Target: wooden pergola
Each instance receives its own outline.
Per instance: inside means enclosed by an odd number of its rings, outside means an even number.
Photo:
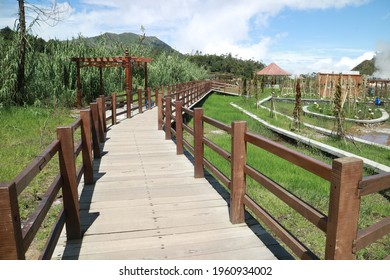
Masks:
[[[103,95],[103,77],[102,69],[110,67],[124,67],[126,70],[125,74],[126,86],[126,93],[128,101],[131,97],[132,85],[132,72],[131,67],[132,63],[137,63],[139,66],[142,62],[144,64],[145,84],[145,90],[148,86],[147,63],[153,60],[149,58],[130,56],[128,50],[125,51],[125,56],[119,57],[96,57],[92,58],[78,57],[71,58],[71,62],[72,61],[76,63],[77,71],[76,73],[77,77],[77,107],[81,109],[81,100],[82,96],[81,85],[80,69],[87,67],[98,67],[100,75],[100,95]]]

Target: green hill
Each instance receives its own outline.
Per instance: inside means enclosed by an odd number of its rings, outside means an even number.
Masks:
[[[359,71],[360,73],[361,74],[365,75],[372,76],[375,71],[377,70],[375,66],[375,57],[374,57],[370,60],[366,60],[362,62],[353,68],[352,71]]]
[[[144,36],[128,32],[130,33],[123,33],[119,34],[111,33],[105,33],[101,35],[93,37],[87,38],[82,38],[92,47],[101,42],[105,42],[109,46],[121,45],[128,46],[140,44],[144,46],[151,47],[154,51],[159,52],[177,52],[170,46],[156,37],[154,36]]]

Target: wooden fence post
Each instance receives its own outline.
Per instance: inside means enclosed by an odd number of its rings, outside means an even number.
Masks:
[[[337,159],[333,161],[332,168],[331,187],[329,205],[327,230],[325,254],[325,259],[354,259],[353,248],[353,242],[357,235],[360,203],[360,198],[358,194],[358,185],[362,178],[363,174],[363,161],[359,159],[351,157]]]
[[[139,113],[142,113],[143,111],[142,105],[143,101],[142,94],[142,90],[140,89],[138,89],[138,109]]]
[[[246,163],[246,149],[245,134],[247,129],[247,125],[245,121],[236,121],[232,123],[232,128],[231,151],[231,184],[230,207],[230,219],[231,223],[235,224],[240,223],[244,223],[245,219],[244,215],[245,209],[243,201],[246,190],[246,180],[244,171]]]
[[[8,185],[4,184],[0,184],[0,217],[1,215],[0,224],[0,260],[6,260],[25,259],[23,244],[21,225],[17,195],[15,183]]]
[[[89,108],[88,110],[84,110],[80,111],[80,117],[82,121],[81,129],[82,149],[82,155],[84,170],[84,178],[85,184],[92,184],[94,181],[93,175],[92,156],[92,147],[91,124],[91,111]]]
[[[204,176],[203,162],[204,152],[203,138],[204,134],[203,127],[203,108],[195,108],[194,111],[194,166],[194,177],[197,178],[203,178]]]
[[[165,98],[166,102],[165,119],[165,138],[166,140],[170,140],[171,138],[171,117],[172,113],[171,102],[171,98],[172,97],[168,96]]]
[[[157,97],[158,114],[158,130],[162,130],[163,128],[163,107],[162,98],[163,98],[161,94],[158,94]]]
[[[182,108],[183,102],[181,101],[177,101],[175,102],[176,116],[176,142],[177,154],[183,154],[183,131],[182,122],[183,124]]]
[[[99,139],[101,143],[105,142],[105,136],[104,132],[105,132],[103,120],[103,113],[102,105],[103,107],[102,99],[97,97],[96,102],[98,106],[98,127]]]
[[[112,105],[111,107],[112,125],[116,125],[117,121],[116,114],[117,108],[117,104],[116,93],[112,93],[111,98],[112,96],[111,101]]]
[[[92,139],[93,147],[94,159],[102,157],[101,156],[100,143],[101,142],[99,138],[100,138],[99,129],[99,121],[98,104],[96,103],[90,103],[91,112],[92,118]]]
[[[59,157],[60,173],[64,183],[62,189],[64,209],[66,216],[66,230],[68,239],[77,239],[81,237],[81,229],[78,194],[77,186],[76,169],[74,149],[73,131],[71,127],[57,127],[57,136],[60,143]]]
[[[107,128],[106,115],[106,108],[105,97],[106,96],[102,95],[100,97],[101,106],[100,104],[101,114],[101,118],[103,126],[104,132],[107,132]]]
[[[149,87],[145,90],[147,90],[147,99],[148,103],[147,108],[149,111],[152,107],[151,100],[151,89]]]

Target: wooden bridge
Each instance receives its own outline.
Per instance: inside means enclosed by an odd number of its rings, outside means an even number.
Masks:
[[[296,257],[303,259],[319,259],[314,253],[287,230],[246,192],[246,179],[248,175],[326,234],[325,259],[352,259],[357,251],[374,242],[390,232],[390,217],[386,217],[378,222],[363,229],[357,229],[361,197],[389,188],[390,174],[386,173],[362,178],[363,161],[353,158],[336,159],[331,166],[287,148],[262,137],[246,131],[246,123],[239,121],[226,125],[204,115],[202,108],[188,109],[212,90],[225,91],[228,86],[208,81],[177,85],[153,94],[149,90],[98,98],[88,109],[80,112],[80,118],[68,127],[59,127],[57,131],[58,139],[54,141],[11,182],[0,184],[0,259],[24,259],[26,253],[60,190],[62,194],[63,207],[39,259],[287,259],[292,257],[256,222],[260,219],[291,251]],[[247,143],[272,153],[330,182],[329,211],[326,215],[293,194],[246,162],[246,147]],[[20,220],[18,197],[47,164],[58,153],[60,172],[46,192],[37,208],[24,222]],[[231,151],[226,151],[203,136],[203,123],[209,124],[231,135]],[[204,145],[208,147],[230,163],[231,169],[230,177],[225,175],[204,157]],[[183,120],[183,113],[193,118],[194,127],[189,127]],[[184,131],[193,137],[193,143],[182,138]],[[118,123],[117,118],[124,115],[128,118]],[[80,139],[75,139],[80,129]],[[125,105],[121,111],[116,107]],[[112,112],[110,116],[105,116],[108,111]],[[247,208],[254,216],[248,215]]]
[[[176,155],[176,145],[171,141],[166,141],[164,132],[157,129],[157,107],[112,127],[108,132],[101,159],[94,160],[95,184],[84,186],[81,191],[80,204],[80,216],[83,238],[67,241],[63,234],[54,253],[52,258],[67,259],[230,259],[275,259],[274,255],[261,240],[262,236],[276,249],[277,245],[258,224],[251,220],[251,228],[246,224],[233,225],[229,220],[228,204],[225,200],[206,178],[194,178],[194,166],[185,155]],[[214,186],[219,184],[214,180]]]

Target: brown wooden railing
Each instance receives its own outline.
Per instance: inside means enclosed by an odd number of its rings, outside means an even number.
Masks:
[[[90,104],[89,109],[80,111],[80,117],[70,126],[57,128],[57,138],[19,174],[16,178],[9,183],[0,183],[0,259],[25,259],[26,253],[60,191],[62,191],[62,201],[63,207],[59,214],[39,259],[50,259],[57,243],[61,232],[65,224],[68,239],[76,239],[81,238],[81,230],[78,195],[78,185],[84,175],[84,184],[92,184],[94,180],[92,164],[92,157],[101,158],[101,145],[105,140],[105,132],[107,132],[107,121],[111,120],[112,125],[116,125],[118,116],[126,113],[129,118],[137,112],[141,113],[146,109],[150,109],[156,106],[159,92],[157,88],[154,94],[148,89],[134,91],[130,96],[113,94],[109,97],[100,96],[96,101]],[[57,154],[59,161],[59,173],[47,189],[35,210],[23,222],[20,218],[19,197],[32,181]],[[81,153],[82,165],[76,170],[76,159]],[[75,134],[76,130],[80,130],[80,141],[76,142]],[[107,109],[111,111],[111,115],[107,119],[106,114]],[[126,105],[127,110],[119,110]]]
[[[388,173],[363,178],[363,162],[359,159],[351,157],[336,159],[329,165],[300,153],[263,137],[247,131],[246,122],[237,121],[227,125],[204,115],[202,108],[188,109],[185,103],[189,96],[172,94],[163,98],[159,103],[159,129],[165,128],[166,139],[171,139],[172,135],[176,137],[177,154],[183,154],[183,146],[194,155],[194,174],[196,178],[204,177],[204,168],[208,169],[224,186],[230,190],[230,218],[232,223],[243,223],[245,207],[251,210],[299,259],[320,259],[313,252],[292,234],[288,230],[253,199],[246,191],[246,177],[249,176],[326,234],[325,253],[325,259],[353,259],[356,252],[390,233],[390,217],[386,217],[377,223],[358,231],[358,221],[360,209],[360,197],[389,188],[390,184],[390,174]],[[265,150],[330,182],[329,210],[327,215],[296,196],[285,188],[246,162],[248,143]],[[203,128],[204,123],[211,125],[231,135],[231,152],[227,151],[210,140],[204,137]],[[204,157],[204,149],[205,145],[230,163],[231,170],[229,178]],[[193,117],[193,127],[189,127],[183,120],[183,114]],[[183,130],[193,137],[193,146],[183,138]],[[206,90],[212,90],[214,85],[210,83]],[[221,85],[217,85],[216,89],[221,90]],[[194,97],[200,99],[201,95]],[[175,122],[174,126],[170,125]]]

